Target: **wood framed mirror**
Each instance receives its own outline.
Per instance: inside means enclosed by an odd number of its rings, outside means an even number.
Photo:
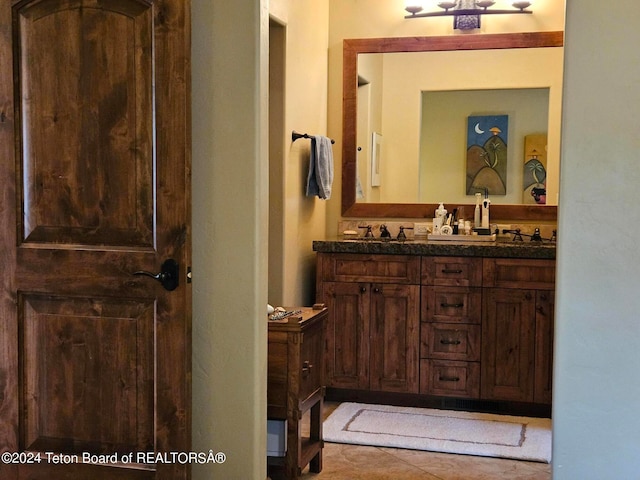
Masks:
[[[432,217],[437,204],[433,203],[364,203],[356,201],[357,124],[358,55],[364,53],[423,52],[439,52],[469,50],[482,50],[563,47],[563,31],[548,32],[509,34],[490,34],[420,37],[345,39],[343,45],[343,116],[342,179],[342,216],[347,217],[369,217],[428,218]],[[527,205],[494,203],[491,208],[493,220],[523,220],[552,222],[557,220],[557,207],[553,205]],[[472,212],[474,204],[463,205]]]

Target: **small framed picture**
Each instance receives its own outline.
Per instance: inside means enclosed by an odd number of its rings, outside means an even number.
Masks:
[[[381,163],[381,153],[382,135],[373,131],[372,135],[371,156],[371,187],[379,187],[381,183],[381,175],[380,171]]]

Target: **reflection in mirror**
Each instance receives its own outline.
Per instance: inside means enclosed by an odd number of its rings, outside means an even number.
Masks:
[[[525,203],[521,189],[523,177],[524,136],[535,133],[546,134],[551,125],[551,197],[555,205],[559,161],[560,105],[553,105],[553,117],[549,119],[549,91],[561,89],[562,49],[542,49],[458,52],[445,52],[358,54],[358,98],[357,137],[358,177],[362,195],[356,195],[358,202],[420,203],[449,202],[468,203],[475,192],[467,193],[465,186],[467,117],[474,115],[508,115],[509,132],[503,132],[502,137],[508,138],[507,166],[505,190],[491,200],[498,203],[516,204]],[[370,143],[375,134],[382,134],[385,139],[380,158],[376,159]],[[384,184],[374,185],[372,171],[374,167],[380,168]],[[523,84],[542,88],[515,88]],[[559,102],[561,97],[558,93],[554,98]],[[477,76],[467,73],[480,72]],[[450,86],[460,87],[451,91]],[[437,67],[438,75],[432,74]]]
[[[343,164],[342,205],[344,216],[379,216],[422,217],[433,211],[431,205],[440,201],[473,204],[474,198],[466,192],[466,166],[467,118],[471,115],[509,114],[507,195],[492,198],[495,213],[506,218],[555,219],[559,165],[562,69],[562,32],[543,33],[377,39],[344,40]],[[548,206],[524,205],[524,137],[534,134],[548,134]],[[375,165],[372,153],[374,132],[381,141]],[[444,140],[452,151],[430,143],[434,136]],[[371,168],[379,167],[379,186],[372,182]],[[473,91],[479,91],[485,102],[473,100]],[[454,104],[459,104],[458,119],[452,119]],[[445,108],[439,111],[429,102],[440,102]],[[454,91],[459,91],[462,97],[456,100]]]
[[[547,172],[551,170],[554,181],[558,178],[559,156],[555,149],[549,163],[547,140],[549,100],[549,88],[530,88],[532,89],[481,90],[422,92],[422,111],[420,141],[418,190],[417,203],[434,203],[442,201],[458,204],[469,203],[475,193],[493,185],[488,181],[483,181],[482,173],[496,171],[503,165],[494,165],[492,152],[482,151],[485,157],[480,159],[481,170],[473,179],[473,149],[467,151],[468,136],[486,138],[490,125],[474,124],[470,135],[468,122],[469,116],[508,115],[508,132],[499,133],[495,136],[506,140],[505,171],[504,178],[498,178],[504,188],[496,188],[492,195],[492,202],[512,204],[535,204],[532,194],[532,182],[528,181],[528,162],[533,154],[544,161],[536,163],[541,169],[534,172],[538,180],[535,184],[536,188],[546,188]],[[539,135],[546,140],[539,153],[526,153],[525,141]],[[555,204],[557,196],[550,193],[550,204]]]

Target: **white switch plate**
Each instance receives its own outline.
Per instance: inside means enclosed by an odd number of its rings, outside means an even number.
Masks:
[[[414,235],[417,236],[427,236],[430,231],[432,226],[432,222],[415,222],[414,225]]]

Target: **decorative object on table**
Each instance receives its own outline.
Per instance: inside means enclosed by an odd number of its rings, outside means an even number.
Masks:
[[[506,195],[508,128],[508,115],[485,115],[481,116],[468,116],[467,133],[466,178],[466,195],[472,195],[478,193],[494,195]]]
[[[551,420],[547,418],[535,418],[470,412],[352,403],[341,403],[323,424],[323,435],[326,442],[401,448],[418,450],[514,459],[547,463],[551,462]]]
[[[547,134],[532,134],[524,136],[524,154],[523,187],[523,204],[531,204],[546,205],[546,189],[547,147]]]

